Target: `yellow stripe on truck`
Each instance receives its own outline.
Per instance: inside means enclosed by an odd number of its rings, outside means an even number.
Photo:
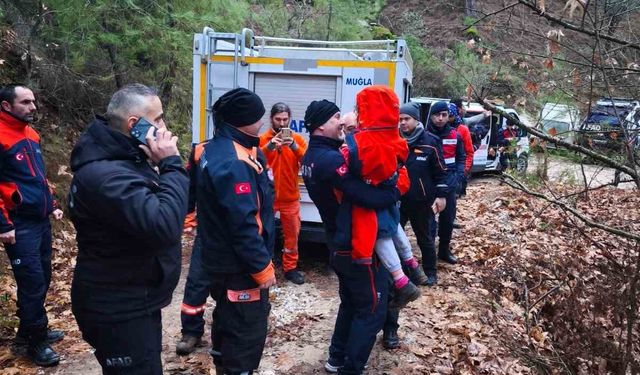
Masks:
[[[325,60],[317,60],[317,67],[343,67],[341,68],[349,67],[372,68],[385,68],[389,70],[389,87],[395,88],[396,62],[366,61],[347,61]],[[247,63],[260,64],[284,65],[285,59],[280,58],[260,57],[246,57],[245,60]],[[226,55],[216,55],[211,57],[211,62],[227,62],[231,63],[234,62],[234,57]]]
[[[206,140],[206,103],[207,73],[207,64],[201,64],[200,71],[200,113],[199,136],[199,142]]]

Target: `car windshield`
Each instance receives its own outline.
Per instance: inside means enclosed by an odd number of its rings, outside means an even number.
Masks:
[[[570,131],[570,124],[565,122],[558,121],[552,120],[543,120],[542,125],[542,127],[545,132],[549,132],[551,129],[555,129],[556,134],[557,133],[565,133],[569,131]]]
[[[590,113],[585,120],[585,124],[597,124],[606,125],[614,127],[619,127],[621,123],[620,119],[624,119],[629,113],[629,109],[625,108],[609,106],[597,105]]]

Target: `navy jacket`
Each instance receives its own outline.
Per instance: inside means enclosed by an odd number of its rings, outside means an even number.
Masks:
[[[422,131],[421,135],[409,143],[409,154],[406,165],[411,183],[410,189],[402,198],[402,202],[408,202],[415,201],[431,203],[436,197],[446,197],[451,190],[449,185],[455,181],[450,181],[450,174],[445,166],[442,148],[439,138],[432,133],[422,129],[417,129],[414,131]]]
[[[46,177],[45,167],[39,142],[40,138],[36,131],[25,122],[12,116],[8,113],[0,111],[0,233],[4,233],[14,229],[12,218],[16,216],[43,221],[53,211],[55,203]]]
[[[327,237],[327,242],[331,250],[351,250],[350,238],[343,237],[336,239],[338,225],[350,225],[350,221],[338,224],[337,219],[340,204],[338,196],[348,200],[352,203],[361,207],[372,209],[383,209],[393,205],[400,199],[400,193],[396,187],[375,187],[348,173],[348,168],[342,155],[339,151],[342,141],[320,136],[311,136],[308,148],[302,162],[302,173],[305,185],[311,198],[317,207],[322,219]],[[341,227],[341,231],[350,234],[350,229]]]
[[[204,269],[211,273],[258,273],[269,265],[273,256],[275,225],[273,206],[274,197],[273,184],[268,175],[266,160],[259,148],[259,138],[250,136],[227,124],[221,123],[214,138],[207,143],[200,158],[196,195],[197,199],[196,205],[198,222],[198,231],[202,241],[202,257]]]
[[[466,154],[461,136],[456,130],[456,129],[447,124],[441,128],[436,127],[429,119],[428,131],[432,133],[439,138],[442,147],[445,164],[449,172],[449,181],[448,185],[452,187],[451,193],[455,193],[458,185],[465,179],[464,172],[466,158]]]
[[[183,221],[187,211],[188,189],[188,178],[179,156],[171,156],[162,160],[158,166],[158,172],[151,166],[133,139],[108,127],[104,119],[98,117],[80,138],[72,152],[71,165],[74,175],[69,196],[70,216],[77,232],[78,253],[72,288],[72,306],[75,314],[89,315],[97,321],[118,321],[148,314],[169,304],[181,272],[181,238]]]

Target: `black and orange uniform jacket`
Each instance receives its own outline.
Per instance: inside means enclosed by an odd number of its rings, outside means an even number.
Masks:
[[[18,216],[24,218],[40,220],[45,219],[54,210],[55,202],[50,188],[46,178],[45,167],[39,143],[40,138],[36,131],[25,122],[16,118],[5,112],[0,112],[0,145],[1,149],[0,164],[0,233],[4,233],[15,229],[11,217]]]
[[[250,274],[257,284],[261,284],[272,277],[274,271],[272,261],[274,244],[275,222],[273,210],[274,195],[272,182],[268,177],[266,160],[259,148],[259,139],[225,123],[220,123],[214,136],[205,147],[200,159],[196,202],[199,231],[202,241],[202,253],[203,267],[208,273],[237,274]]]
[[[105,120],[99,117],[93,121],[74,147],[71,156],[71,168],[74,173],[69,196],[70,217],[77,231],[78,254],[72,287],[72,306],[74,314],[99,322],[120,321],[149,314],[169,304],[181,272],[181,239],[183,222],[187,209],[189,180],[180,156],[169,156],[160,161],[155,170],[134,139],[108,127]]]
[[[348,166],[343,155],[339,150],[342,145],[342,141],[316,135],[310,137],[309,147],[303,159],[302,171],[304,182],[310,197],[318,209],[324,226],[328,246],[331,251],[343,250],[348,251],[352,250],[351,229],[351,220],[338,221],[340,203],[343,198],[359,206],[374,210],[387,208],[395,204],[400,198],[400,191],[394,186],[384,186],[376,187],[365,182],[361,178],[348,173]],[[339,235],[344,232],[348,235]]]

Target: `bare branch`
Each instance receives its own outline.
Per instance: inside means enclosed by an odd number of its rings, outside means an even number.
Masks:
[[[549,135],[542,131],[533,127],[526,125],[514,117],[503,110],[498,108],[487,100],[477,95],[476,94],[476,99],[487,109],[499,114],[508,119],[508,120],[527,132],[539,138],[564,147],[570,150],[578,152],[584,155],[589,156],[596,160],[601,162],[606,165],[625,173],[632,177],[640,189],[640,173],[635,169],[614,160],[606,156],[586,148]]]
[[[526,0],[519,0],[520,3],[526,6],[536,12],[539,16],[543,17],[568,29],[582,33],[592,36],[596,37],[596,32],[580,27],[568,22],[564,21],[545,12],[538,8],[536,4],[530,1]],[[625,47],[637,50],[640,50],[640,44],[625,40],[617,38],[613,36],[606,34],[600,34],[600,39],[601,38],[614,43],[624,45]]]
[[[502,12],[510,9],[514,7],[520,3],[517,1],[503,8],[491,13],[487,14],[486,14],[481,18],[466,27],[462,30],[463,32],[481,22],[485,19]]]

